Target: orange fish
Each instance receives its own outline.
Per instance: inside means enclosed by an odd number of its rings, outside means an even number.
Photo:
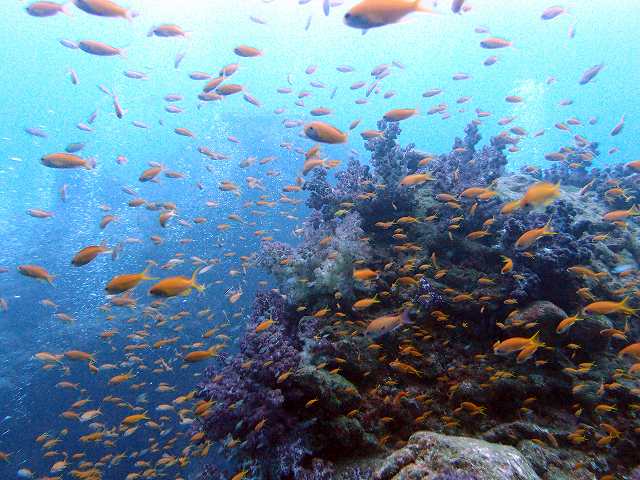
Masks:
[[[619,357],[630,356],[638,360],[640,360],[640,343],[634,343],[620,350],[618,354]]]
[[[417,114],[418,113],[417,109],[405,108],[403,109],[394,109],[389,111],[385,113],[383,117],[385,121],[392,122],[396,122],[400,121],[405,120]]]
[[[48,271],[42,267],[35,265],[19,265],[17,268],[20,273],[25,276],[38,279],[47,281],[49,284],[53,285],[53,280],[55,276],[48,273]]]
[[[526,360],[539,348],[545,346],[545,344],[539,341],[539,332],[536,332],[531,338],[519,337],[513,337],[495,344],[493,348],[495,355],[508,355],[512,353],[519,352],[518,359],[518,364]]]
[[[414,12],[434,13],[430,9],[421,5],[421,0],[363,0],[348,11],[344,16],[344,23],[351,27],[359,29],[366,30],[400,22],[407,15]]]
[[[638,205],[633,205],[630,209],[626,210],[618,210],[609,212],[603,215],[602,219],[608,222],[613,222],[627,218],[630,216],[635,216],[640,215],[640,211],[637,206]]]
[[[77,266],[81,266],[85,265],[89,263],[93,260],[100,254],[109,253],[113,253],[110,249],[104,245],[100,245],[96,246],[89,246],[82,249],[75,255],[71,261],[72,265]]]
[[[91,171],[95,166],[95,161],[92,159],[83,159],[76,155],[68,153],[54,153],[43,156],[41,159],[41,163],[47,167],[61,169],[84,168]]]
[[[206,350],[193,351],[184,356],[184,361],[189,363],[193,363],[205,360],[213,357],[217,355],[218,351],[224,346],[222,345],[215,345]]]
[[[353,278],[360,281],[366,281],[374,279],[378,277],[378,272],[367,268],[363,269],[353,269]]]
[[[520,208],[532,207],[549,204],[560,195],[560,184],[558,183],[554,184],[549,182],[537,182],[528,188],[527,192],[525,194],[521,199],[519,203]]]
[[[252,57],[261,56],[262,52],[256,48],[244,45],[240,45],[234,49],[234,53],[239,56],[244,57]]]
[[[131,11],[124,8],[109,0],[72,0],[75,6],[89,14],[106,17],[120,17],[131,21],[135,15]]]
[[[400,182],[400,186],[408,186],[419,185],[428,181],[433,180],[432,176],[426,172],[422,174],[411,174],[404,177]]]
[[[543,227],[532,229],[522,234],[517,240],[515,244],[516,248],[521,250],[529,247],[535,243],[536,241],[544,236],[548,236],[557,234],[557,232],[553,232],[550,225],[551,219],[550,218],[546,224]]]
[[[613,313],[620,313],[626,315],[635,315],[636,310],[628,306],[629,298],[628,296],[619,302],[607,301],[599,301],[591,303],[584,307],[583,311],[589,315],[598,314],[607,315]]]
[[[196,282],[196,276],[202,268],[197,268],[190,278],[182,276],[175,276],[166,278],[159,281],[150,288],[149,293],[154,296],[171,297],[179,295],[185,296],[189,294],[194,287],[199,292],[204,292],[205,286]]]
[[[175,37],[177,36],[184,37],[188,35],[182,28],[177,25],[173,24],[163,24],[158,26],[153,27],[147,34],[148,37],[155,35],[159,37]]]
[[[57,14],[58,13],[63,13],[67,15],[70,15],[68,11],[67,4],[60,4],[50,1],[36,1],[27,6],[26,10],[29,15],[36,17],[49,17]]]
[[[122,293],[135,287],[142,281],[147,280],[155,280],[158,278],[146,276],[148,272],[153,265],[151,262],[141,273],[133,274],[125,274],[116,276],[111,279],[105,288],[108,293],[113,294]]]
[[[391,315],[386,315],[375,319],[367,325],[366,334],[374,338],[385,334],[403,325],[409,324],[410,320],[408,315],[408,311],[404,310],[401,314]]]
[[[307,137],[315,141],[323,143],[334,144],[344,143],[347,141],[348,135],[335,127],[324,122],[317,121],[313,121],[304,126],[304,132]]]
[[[376,296],[372,298],[367,298],[356,301],[353,305],[353,309],[356,310],[364,310],[380,302],[377,298],[377,296]]]
[[[576,315],[572,316],[564,319],[558,324],[556,329],[556,333],[561,334],[565,333],[566,332],[577,322],[582,320],[584,319],[580,318]]]
[[[90,54],[100,56],[113,56],[118,55],[122,57],[127,57],[124,49],[117,48],[101,42],[90,40],[83,40],[78,43],[78,47],[83,51]]]

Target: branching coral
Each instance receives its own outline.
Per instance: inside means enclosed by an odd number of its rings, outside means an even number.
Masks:
[[[274,275],[279,282],[282,291],[288,295],[292,303],[311,304],[319,304],[339,291],[345,299],[353,299],[355,290],[363,286],[354,285],[352,278],[353,261],[366,260],[371,257],[371,250],[361,238],[364,233],[360,214],[356,211],[352,211],[341,217],[326,221],[313,213],[305,223],[302,242],[297,248],[293,249],[277,242],[265,242],[263,249],[258,258],[258,264]]]
[[[429,169],[435,180],[433,188],[443,192],[458,193],[470,187],[487,186],[504,174],[508,160],[503,152],[507,145],[517,143],[515,139],[506,135],[501,135],[491,138],[490,144],[477,151],[476,146],[482,138],[478,131],[477,123],[470,123],[465,129],[465,139],[456,138],[451,152],[446,155],[441,155],[431,161],[429,165]]]
[[[251,319],[247,323],[247,329],[240,346],[240,353],[230,358],[223,357],[218,360],[219,365],[206,370],[204,375],[207,380],[198,385],[198,397],[213,403],[209,414],[200,426],[209,440],[222,440],[228,437],[243,437],[241,449],[248,455],[259,456],[267,453],[269,444],[284,439],[297,424],[297,419],[284,409],[285,398],[277,381],[279,376],[297,368],[299,360],[294,336],[287,334],[288,322],[283,297],[271,292],[257,294]],[[270,317],[276,323],[264,332],[256,332],[256,326]],[[263,428],[256,427],[264,421]]]

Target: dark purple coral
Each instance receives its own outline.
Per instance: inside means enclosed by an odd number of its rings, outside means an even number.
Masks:
[[[311,450],[307,447],[302,439],[298,439],[288,444],[280,444],[276,446],[273,458],[272,472],[277,475],[277,479],[316,480],[329,480],[333,478],[334,471],[331,464],[313,456]]]
[[[371,161],[376,177],[386,186],[385,191],[390,195],[394,195],[400,187],[399,184],[400,180],[409,173],[417,168],[417,164],[424,155],[414,150],[415,145],[412,142],[403,148],[396,140],[400,134],[401,130],[398,122],[387,122],[381,119],[377,125],[379,130],[383,132],[381,136],[376,136],[367,140],[364,147],[371,152]]]
[[[422,309],[428,312],[434,309],[441,308],[446,302],[443,296],[429,281],[427,277],[422,277],[419,282],[417,293],[416,297],[414,301],[422,307]]]
[[[334,190],[335,195],[340,202],[354,202],[359,194],[372,190],[365,185],[373,181],[369,166],[363,165],[356,159],[350,159],[346,169],[339,172],[335,175],[337,181]]]
[[[319,387],[324,390],[323,402],[333,397],[341,383],[321,383],[326,379],[313,367],[306,369],[307,374],[300,376],[302,340],[313,335],[316,325],[315,321],[299,329],[298,318],[289,308],[282,296],[272,292],[259,292],[254,301],[253,310],[237,354],[218,358],[218,365],[208,368],[202,376],[207,379],[198,385],[197,397],[213,403],[207,416],[197,427],[206,434],[206,439],[226,443],[233,439],[241,441],[231,452],[243,460],[251,459],[257,472],[265,479],[328,480],[333,476],[332,464],[315,454],[328,448],[324,443],[314,444],[312,440],[322,435],[341,434],[333,428],[325,427],[325,421],[335,416],[335,411],[324,412],[319,407],[310,415],[303,406]],[[256,333],[256,326],[269,318],[275,322],[265,330]],[[215,478],[216,469],[212,467],[208,478]],[[286,381],[282,381],[282,374],[290,375]],[[345,403],[342,408],[353,408],[353,405]],[[324,418],[324,422],[318,422],[314,417]],[[328,400],[328,409],[333,404]]]
[[[478,131],[478,124],[471,122],[465,129],[465,139],[456,138],[452,150],[449,154],[438,156],[429,163],[429,169],[436,182],[434,186],[437,190],[442,192],[459,193],[469,187],[489,185],[503,174],[508,161],[504,153],[505,147],[517,143],[517,139],[504,134],[491,138],[490,145],[484,145],[481,150],[476,150],[476,146],[482,138]]]
[[[401,131],[398,122],[388,122],[380,120],[377,127],[382,131],[382,135],[368,139],[364,147],[371,152],[372,173],[369,166],[363,165],[355,158],[350,159],[346,169],[336,173],[336,185],[332,186],[328,178],[328,171],[323,168],[314,169],[302,188],[310,193],[306,203],[311,209],[321,212],[323,220],[330,221],[338,210],[343,210],[345,203],[352,204],[367,222],[385,217],[388,213],[389,205],[393,203],[396,214],[410,213],[415,207],[414,190],[401,186],[400,182],[407,174],[425,171],[418,168],[418,163],[426,155],[414,149],[414,145],[410,144],[405,147],[400,146],[396,140]]]
[[[338,200],[333,188],[327,178],[327,170],[323,168],[316,168],[311,173],[311,177],[303,184],[303,189],[310,193],[307,199],[306,204],[309,208],[320,211],[329,219],[337,209]]]
[[[579,239],[589,226],[574,221],[577,211],[566,201],[557,201],[543,213],[535,212],[517,213],[503,220],[502,224],[497,226],[500,234],[500,250],[514,260],[514,273],[520,274],[515,277],[511,276],[512,286],[510,297],[515,298],[521,303],[544,298],[570,311],[577,307],[575,292],[580,286],[578,279],[566,269],[572,266],[589,264],[592,257],[592,248],[588,241]],[[529,249],[537,252],[533,259],[514,247],[515,243],[522,234],[532,229],[541,227],[550,221],[555,234],[541,238]],[[548,286],[554,284],[554,289]]]
[[[221,440],[229,436],[244,439],[241,448],[246,454],[257,458],[268,453],[270,446],[286,438],[298,422],[284,407],[285,399],[277,380],[281,374],[292,371],[299,366],[299,352],[295,344],[295,337],[287,332],[293,328],[285,311],[285,302],[281,296],[272,292],[260,292],[255,297],[253,313],[247,324],[247,329],[240,345],[240,352],[231,358],[219,357],[217,366],[208,368],[204,373],[205,381],[198,385],[198,397],[213,402],[211,412],[201,426],[209,440]],[[275,323],[265,331],[256,333],[255,329],[258,324],[270,317]],[[261,429],[256,427],[262,420],[266,421]],[[247,368],[246,362],[251,362]]]

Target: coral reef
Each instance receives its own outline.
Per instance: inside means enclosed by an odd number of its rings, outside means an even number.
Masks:
[[[371,254],[370,248],[359,240],[364,234],[361,215],[356,211],[352,211],[339,218],[325,222],[318,214],[310,216],[305,222],[301,244],[294,249],[279,242],[265,242],[262,252],[257,260],[258,264],[274,276],[279,283],[281,289],[289,298],[291,303],[317,305],[326,304],[337,290],[345,299],[353,299],[358,286],[353,284],[352,279],[353,263],[357,261],[369,261]]]
[[[302,225],[298,246],[266,241],[255,262],[273,276],[280,293],[259,293],[238,353],[206,371],[198,396],[213,403],[209,414],[198,426],[209,440],[237,443],[232,456],[251,465],[252,473],[266,479],[376,478],[483,479],[590,479],[613,473],[628,475],[640,462],[640,389],[634,368],[618,351],[638,340],[639,328],[629,318],[635,299],[640,252],[633,198],[640,198],[639,176],[625,167],[590,168],[598,153],[597,144],[578,140],[552,157],[564,159],[547,169],[527,167],[518,172],[507,172],[507,153],[516,150],[520,136],[502,132],[482,146],[477,122],[470,123],[447,155],[428,155],[398,143],[399,123],[380,121],[381,134],[366,141],[371,168],[352,158],[333,186],[324,168],[315,168],[304,186],[312,212]],[[558,186],[543,184],[553,195],[531,206],[521,201],[535,182],[561,182]],[[427,180],[408,187],[403,178],[422,173]],[[507,340],[521,346],[510,354],[497,349]],[[601,299],[612,302],[589,313],[584,307]],[[260,333],[255,328],[269,318],[276,322]],[[616,223],[604,218],[604,214],[620,209]]]
[[[290,416],[283,407],[285,399],[277,383],[278,376],[297,368],[299,351],[292,341],[293,337],[287,333],[288,327],[284,299],[275,293],[259,293],[255,298],[252,318],[247,322],[247,331],[240,344],[240,354],[231,358],[221,356],[218,360],[219,366],[209,368],[203,375],[209,380],[198,385],[198,397],[212,403],[210,412],[201,426],[210,440],[221,440],[231,436],[243,436],[241,449],[250,455],[258,455],[273,442],[285,437],[297,426],[297,419]],[[276,322],[267,333],[256,332],[257,325],[269,318]],[[264,420],[264,428],[255,428]],[[252,368],[254,362],[262,368]]]

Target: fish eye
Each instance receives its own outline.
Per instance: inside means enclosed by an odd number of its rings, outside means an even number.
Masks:
[[[344,15],[345,16],[343,17],[347,19],[351,17],[351,13],[348,12]]]

